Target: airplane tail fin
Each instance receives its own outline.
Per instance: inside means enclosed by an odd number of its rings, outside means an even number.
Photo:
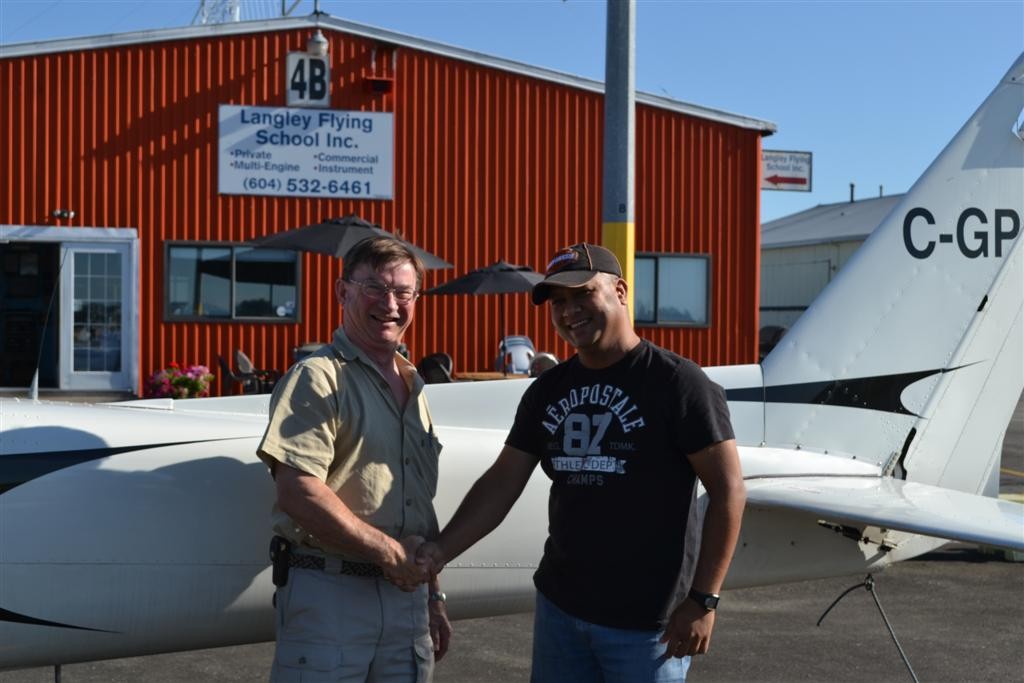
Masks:
[[[979,494],[999,461],[1003,433],[1024,387],[1024,333],[1021,328],[1024,305],[1024,241],[1021,237],[1024,207],[1024,131],[1016,129],[1024,106],[1024,53],[971,118],[764,361],[766,445],[803,448],[870,461],[898,478]]]

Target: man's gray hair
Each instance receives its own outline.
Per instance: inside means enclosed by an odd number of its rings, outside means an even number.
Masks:
[[[354,245],[348,251],[343,258],[343,266],[342,279],[349,281],[354,271],[361,265],[365,263],[371,266],[373,270],[377,271],[391,263],[407,261],[412,264],[415,270],[417,279],[417,289],[421,286],[425,271],[423,263],[411,249],[404,242],[390,237],[378,236],[364,239]]]

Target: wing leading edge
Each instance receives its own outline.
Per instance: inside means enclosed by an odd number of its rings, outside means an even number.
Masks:
[[[884,477],[812,476],[751,478],[746,482],[748,505],[790,509],[817,514],[826,521],[859,523],[934,537],[1024,551],[1024,505],[1011,502],[918,483]]]

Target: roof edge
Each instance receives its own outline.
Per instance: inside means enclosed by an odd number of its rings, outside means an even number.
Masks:
[[[0,59],[168,41],[321,27],[478,64],[505,71],[599,93],[605,92],[603,82],[483,53],[386,29],[356,23],[321,13],[304,16],[159,29],[12,44],[0,46]],[[776,123],[637,91],[636,102],[651,106],[760,132],[764,137],[777,131]]]
[[[811,238],[775,243],[766,243],[762,240],[761,247],[762,251],[791,248],[806,246],[823,246],[862,242],[871,234],[871,231],[863,233],[854,233],[846,234],[840,237],[821,239],[815,239]]]

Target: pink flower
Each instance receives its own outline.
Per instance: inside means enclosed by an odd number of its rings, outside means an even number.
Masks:
[[[210,385],[215,378],[206,365],[185,365],[172,360],[167,367],[154,371],[147,379],[145,383],[146,395],[153,397],[171,397],[179,399],[195,397],[210,396]]]

